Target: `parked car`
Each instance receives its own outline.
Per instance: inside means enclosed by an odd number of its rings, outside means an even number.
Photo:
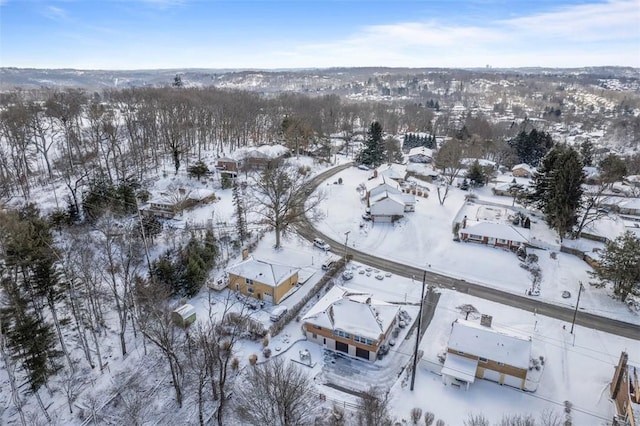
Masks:
[[[367,171],[370,170],[369,167],[363,164],[359,164],[361,165],[358,165],[358,169]]]
[[[350,270],[346,270],[342,272],[342,278],[345,280],[350,280],[352,279],[354,275],[352,271]]]
[[[314,246],[326,251],[330,250],[330,246],[323,240],[319,238],[315,238],[313,242]]]
[[[362,219],[366,221],[370,221],[371,220],[371,216],[370,213],[366,212],[362,214]]]

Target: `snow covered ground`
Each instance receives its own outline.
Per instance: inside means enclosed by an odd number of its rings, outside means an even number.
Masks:
[[[408,327],[399,337],[397,346],[381,361],[373,363],[334,355],[305,340],[298,321],[293,321],[268,343],[275,356],[282,356],[300,363],[300,351],[309,350],[312,361],[301,367],[312,376],[324,401],[318,404],[327,407],[336,402],[352,414],[358,401],[354,393],[375,386],[390,390],[392,412],[397,420],[408,419],[411,408],[419,407],[452,425],[460,425],[469,413],[482,413],[495,423],[505,414],[517,413],[538,415],[544,411],[563,413],[565,399],[573,404],[571,415],[575,425],[599,425],[611,418],[612,408],[606,388],[621,350],[630,350],[630,362],[638,364],[638,342],[579,327],[571,335],[563,322],[442,289],[441,296],[435,315],[422,340],[423,358],[419,361],[414,392],[409,390],[405,369],[413,350],[413,335],[407,337]],[[476,244],[453,241],[453,220],[463,209],[471,209],[480,204],[464,205],[466,192],[453,188],[443,207],[439,204],[434,185],[423,183],[431,191],[428,198],[417,197],[416,210],[395,224],[374,224],[360,219],[365,207],[355,188],[372,173],[352,167],[331,178],[320,187],[328,196],[321,206],[326,216],[316,227],[337,241],[343,241],[345,232],[350,231],[348,247],[445,274],[520,294],[530,288],[531,279],[513,253]],[[467,390],[445,386],[438,374],[441,365],[436,356],[445,349],[452,321],[462,316],[456,307],[467,303],[494,317],[494,323],[532,336],[534,356],[544,356],[545,362],[536,392],[528,393],[479,379]],[[147,355],[141,339],[126,333],[130,352],[125,358],[120,355],[117,333],[110,332],[103,344],[103,358],[108,364],[104,374],[85,368],[80,372],[92,381],[79,398],[85,406],[91,394],[103,405],[113,396],[114,386],[123,386],[132,375],[146,376],[150,403],[147,408],[158,425],[168,421],[178,412],[186,423],[196,420],[192,415],[176,409],[171,386],[160,358]],[[582,310],[639,324],[638,314],[611,298],[608,290],[588,286],[590,266],[574,256],[550,250],[529,250],[537,254],[542,271],[541,300],[573,308],[580,280],[586,287],[579,302]],[[268,232],[251,254],[263,260],[299,267],[307,280],[282,303],[292,306],[304,296],[323,275],[320,266],[327,254],[294,235],[285,237],[281,249],[274,249],[274,235]],[[181,175],[156,179],[154,190],[161,191],[172,185],[215,189],[218,201],[186,212],[174,221],[176,228],[210,223],[219,236],[232,230],[234,225],[231,189],[221,190],[216,176],[202,184]],[[377,299],[401,304],[413,319],[417,316],[420,283],[392,275],[381,280],[357,272],[364,266],[353,264],[354,279],[344,282],[338,278],[335,283],[357,291],[369,292]],[[226,300],[236,300],[229,290],[218,292],[205,289],[188,302],[196,307],[198,319],[219,315]],[[59,391],[43,396],[57,424],[81,424],[77,417],[68,413],[64,396]],[[260,341],[240,341],[236,355],[244,367],[251,353],[259,355],[259,362],[265,362]],[[511,207],[511,197],[495,197],[487,187],[474,191],[480,200]],[[223,264],[211,274],[214,278],[224,273],[224,266],[240,261],[240,254],[227,246],[223,251]],[[558,242],[539,218],[533,225],[533,231],[552,246]],[[270,305],[252,312],[253,317],[269,326]],[[16,420],[7,397],[3,420]],[[169,245],[171,238],[166,232],[154,253]],[[322,168],[308,159],[302,159],[317,172]],[[560,297],[564,289],[572,293],[570,300]],[[115,318],[107,318],[113,329],[117,329]],[[42,201],[53,205],[51,193]],[[6,377],[2,374],[2,387],[6,388]],[[333,184],[342,177],[343,185]],[[236,424],[231,416],[228,424]]]

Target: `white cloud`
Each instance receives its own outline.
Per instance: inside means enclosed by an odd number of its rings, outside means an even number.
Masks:
[[[450,25],[440,21],[408,22],[363,27],[346,39],[323,43],[300,45],[286,52],[279,52],[276,57],[291,66],[364,66],[371,65],[429,67],[473,67],[488,64],[507,67],[520,66],[555,66],[560,67],[596,65],[621,65],[640,66],[640,10],[637,1],[616,1],[604,3],[570,6],[532,15],[488,22],[483,25],[470,26]]]
[[[46,17],[55,21],[65,21],[69,18],[68,14],[66,10],[56,6],[48,5],[41,10],[41,14]]]

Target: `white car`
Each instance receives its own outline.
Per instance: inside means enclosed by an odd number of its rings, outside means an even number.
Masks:
[[[315,238],[313,242],[314,246],[326,251],[330,250],[330,246],[323,240],[319,238]]]
[[[352,271],[350,270],[346,270],[342,272],[342,278],[345,280],[350,280],[352,279],[354,275]]]

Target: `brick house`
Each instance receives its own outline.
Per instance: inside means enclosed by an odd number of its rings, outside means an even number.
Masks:
[[[369,361],[375,361],[381,348],[389,341],[400,311],[400,306],[373,300],[370,294],[352,292],[339,286],[335,286],[313,306],[303,319],[303,330],[309,341],[316,343],[327,349]]]

